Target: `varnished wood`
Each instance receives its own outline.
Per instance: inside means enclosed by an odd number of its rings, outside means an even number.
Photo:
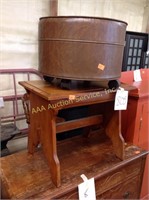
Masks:
[[[56,134],[56,112],[53,112],[55,111],[51,109],[47,109],[43,111],[38,113],[31,114],[30,121],[30,128],[28,140],[29,144],[28,148],[29,152],[29,153],[33,154],[40,141],[41,144],[43,148],[44,153],[47,159],[49,166],[50,166],[51,176],[54,184],[58,187],[60,186],[60,165],[59,160],[57,156]],[[38,97],[32,93],[30,95],[30,103],[31,107],[42,105],[42,106],[46,107],[48,106],[48,102]]]
[[[115,110],[114,114],[113,114],[111,119],[106,127],[106,133],[110,138],[113,143],[115,152],[117,156],[118,157],[122,159],[123,161],[124,157],[124,140],[121,133],[121,113],[116,111]]]
[[[100,115],[96,116],[87,117],[79,119],[78,119],[65,122],[58,123],[56,126],[56,132],[59,133],[66,131],[75,129],[89,126],[94,125],[100,124],[102,121],[102,116]]]
[[[102,88],[99,82],[99,84],[92,82],[94,83],[89,86],[91,87],[84,87],[80,89],[76,89],[72,90],[61,89],[58,85],[48,83],[42,80],[33,81],[22,81],[18,83],[21,85],[29,92],[29,91],[48,101],[49,101],[50,104],[54,104],[60,101],[65,100],[70,100],[71,95],[75,98],[70,102],[70,105],[64,105],[59,107],[58,109],[61,109],[70,107],[74,107],[82,105],[85,102],[86,105],[94,104],[96,103],[109,102],[114,100],[116,91],[113,89],[109,89],[104,85]],[[135,90],[136,88],[135,86],[131,86],[127,84],[121,84],[121,87],[128,91]],[[84,95],[87,98],[83,99]],[[79,101],[76,100],[80,98],[81,100]],[[41,107],[41,104],[37,105]]]
[[[61,184],[60,162],[57,153],[57,149],[56,132],[61,132],[66,130],[70,130],[74,129],[74,121],[69,122],[65,122],[64,121],[65,125],[59,124],[56,122],[58,111],[62,109],[70,108],[80,106],[91,105],[110,102],[113,102],[115,97],[115,91],[113,90],[108,91],[106,88],[102,88],[97,85],[93,85],[87,88],[78,89],[72,90],[65,90],[60,88],[55,84],[49,84],[44,81],[29,81],[25,82],[19,82],[27,91],[29,95],[30,103],[30,128],[28,140],[28,149],[29,153],[33,154],[38,145],[41,144],[45,155],[49,165],[53,182],[58,188]],[[114,117],[115,113],[112,106],[111,109],[104,113],[103,124],[105,120],[109,127],[108,135],[111,139],[113,143],[114,149],[116,154],[120,159],[124,159],[124,142],[121,135],[120,126],[119,120]],[[81,127],[87,126],[99,123],[101,123],[101,118],[97,119],[96,117],[89,117],[91,118],[82,119],[76,121],[76,128]],[[133,89],[128,86],[125,85],[123,86],[129,90]]]
[[[80,136],[58,142],[58,154],[61,164],[61,179],[62,185],[58,188],[53,184],[48,164],[42,151],[39,149],[32,155],[24,151],[5,157],[1,158],[1,171],[2,189],[3,199],[43,199],[47,200],[56,199],[78,199],[78,190],[77,188],[78,184],[82,183],[81,174],[85,174],[89,178],[95,177],[96,198],[117,199],[123,199],[125,195],[129,192],[129,199],[138,199],[142,180],[142,176],[144,168],[145,159],[148,152],[144,151],[138,147],[128,144],[125,148],[125,159],[122,161],[116,157],[113,148],[111,141],[106,137],[105,133],[93,132],[89,138],[85,138]]]

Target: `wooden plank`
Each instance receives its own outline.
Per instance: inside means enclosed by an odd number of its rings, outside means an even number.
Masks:
[[[58,0],[50,0],[50,16],[57,16],[58,12]]]
[[[86,118],[77,119],[69,121],[58,123],[56,126],[56,132],[59,133],[64,132],[69,130],[78,129],[76,128],[81,128],[94,125],[100,124],[103,120],[103,119],[102,115],[94,115],[96,116],[84,117]]]

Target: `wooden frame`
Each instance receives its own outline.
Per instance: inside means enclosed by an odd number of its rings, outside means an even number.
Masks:
[[[57,16],[58,14],[58,0],[50,0],[50,16]]]

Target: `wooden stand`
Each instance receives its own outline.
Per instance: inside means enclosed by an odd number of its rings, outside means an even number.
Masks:
[[[61,89],[55,85],[51,85],[45,82],[46,81],[35,81],[19,82],[26,90],[29,96],[30,106],[30,125],[28,145],[28,149],[29,153],[33,154],[35,152],[35,148],[40,144],[42,145],[44,154],[48,162],[50,168],[52,181],[58,188],[61,184],[61,180],[60,165],[59,159],[57,154],[57,150],[56,133],[58,133],[82,127],[86,127],[97,124],[103,123],[107,134],[110,138],[113,144],[115,155],[122,160],[124,159],[124,141],[121,135],[120,124],[120,111],[114,111],[113,106],[108,106],[108,110],[102,115],[92,116],[81,119],[74,120],[70,121],[57,123],[57,115],[59,110],[64,109],[80,106],[90,105],[110,102],[114,102],[115,95],[115,91],[113,90],[102,89],[98,86],[90,86],[90,88],[85,88],[77,90],[65,90]],[[127,87],[127,90],[133,89],[125,85],[122,87]]]

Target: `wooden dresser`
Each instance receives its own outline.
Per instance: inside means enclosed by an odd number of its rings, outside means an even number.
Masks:
[[[134,74],[133,76],[133,71],[122,72],[121,81],[125,83],[129,83],[129,85],[135,86],[136,90],[130,92],[129,95],[128,107],[126,111],[122,112],[122,130],[123,136],[126,142],[127,141],[131,142],[136,145],[137,145],[146,150],[149,150],[149,69],[141,69],[140,71],[142,79],[142,81],[138,82],[134,82],[133,80]],[[149,197],[149,167],[149,155],[147,158],[144,175],[141,193],[141,198],[144,199],[148,199]]]
[[[49,167],[41,150],[39,148],[32,156],[25,151],[1,158],[1,164],[2,194],[4,199],[47,199],[78,199],[78,191],[77,187],[82,181],[80,175],[84,174],[89,178],[95,177],[96,198],[101,199],[137,199],[139,198],[145,161],[147,153],[136,146],[130,145],[125,145],[125,159],[122,161],[115,156],[111,141],[102,132],[93,132],[88,139],[82,136],[78,136],[58,142],[58,154],[61,164],[61,185],[58,189],[52,182]]]

